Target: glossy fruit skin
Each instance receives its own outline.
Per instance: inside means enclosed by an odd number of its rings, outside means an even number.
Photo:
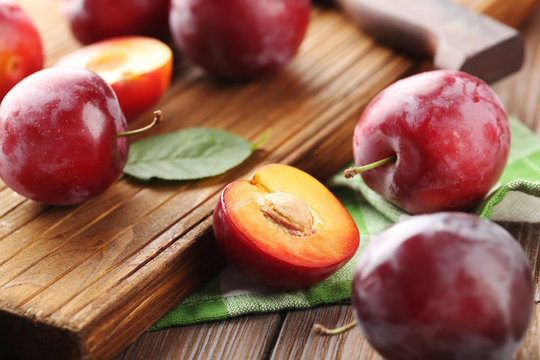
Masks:
[[[110,84],[117,95],[119,102],[128,121],[133,120],[147,111],[153,109],[163,96],[169,87],[172,75],[172,61],[162,68],[143,74],[136,75],[133,80],[129,78]]]
[[[229,217],[228,218],[222,199],[214,210],[213,221],[214,233],[221,250],[229,261],[242,273],[247,277],[258,283],[263,284],[271,288],[286,290],[300,289],[309,286],[313,285],[325,279],[331,275],[338,269],[345,265],[346,261],[338,264],[333,264],[317,269],[317,271],[306,271],[299,266],[292,266],[282,263],[277,259],[269,257],[255,248],[245,247],[249,242],[242,233],[237,232]]]
[[[31,20],[16,2],[11,0],[0,0],[0,101],[11,88],[22,79],[28,75],[34,72],[42,69],[44,60],[43,48],[40,36],[37,30]]]
[[[104,78],[114,90],[125,116],[128,121],[132,120],[147,111],[152,109],[160,100],[170,85],[173,68],[173,55],[169,46],[157,39],[144,36],[123,36],[99,41],[83,47],[63,56],[54,66],[72,66],[84,68],[95,72]],[[133,65],[138,61],[152,66]]]
[[[276,71],[284,66],[296,53],[304,37],[310,16],[310,0],[173,0],[169,20],[172,35],[176,45],[187,57],[213,75],[220,78],[235,79],[245,79]]]
[[[409,217],[373,237],[360,256],[356,266],[353,281],[352,301],[355,315],[364,336],[381,355],[390,360],[421,359],[426,360],[509,359],[519,346],[527,331],[532,314],[534,294],[531,272],[528,261],[520,245],[506,230],[494,223],[467,213],[439,213]]]
[[[86,45],[103,39],[126,35],[142,35],[155,37],[166,41],[170,36],[168,22],[169,0],[61,0],[60,4],[63,12],[69,22],[72,33],[79,42]]]
[[[213,216],[213,229],[216,241],[229,262],[248,278],[259,283],[271,288],[283,290],[298,289],[313,285],[327,278],[346,264],[354,256],[359,244],[359,233],[354,221],[335,197],[333,197],[332,205],[328,211],[338,214],[341,232],[334,231],[337,235],[333,234],[340,242],[340,249],[335,251],[336,255],[329,257],[323,256],[317,250],[309,256],[302,252],[298,257],[294,249],[297,242],[304,242],[307,238],[289,238],[289,243],[282,244],[263,230],[259,232],[259,236],[267,238],[272,249],[264,248],[252,235],[258,231],[250,231],[255,225],[266,229],[262,223],[251,226],[233,216],[234,188],[253,180],[238,180],[231,183],[224,188],[216,205]],[[269,164],[258,169],[256,175],[272,167],[283,173],[292,167],[281,164]],[[330,247],[335,244],[335,240],[326,239],[324,235],[317,239],[318,246]],[[313,186],[314,192],[330,192],[320,184]],[[303,179],[307,179],[312,177],[304,173]],[[273,236],[287,238],[279,233]],[[316,230],[322,235],[323,230]],[[325,225],[325,219],[320,222]]]
[[[116,134],[127,130],[127,123],[112,89],[96,74],[87,70],[71,68],[49,68],[35,73],[24,79],[7,94],[0,107],[0,176],[11,189],[26,197],[42,203],[54,205],[74,205],[92,198],[104,192],[121,174],[128,155],[128,143],[125,137],[118,138]]]
[[[500,100],[490,87],[480,79],[459,71],[438,70],[414,75],[394,83],[377,95],[366,108],[355,129],[353,140],[354,159],[358,167],[397,154],[397,161],[362,173],[362,177],[367,185],[386,199],[411,214],[427,213],[439,211],[461,211],[469,210],[479,203],[498,180],[506,164],[510,145],[510,131],[507,115]]]

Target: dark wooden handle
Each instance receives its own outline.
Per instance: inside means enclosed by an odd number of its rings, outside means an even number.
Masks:
[[[523,61],[524,53],[523,41],[518,31],[489,17],[472,11],[454,2],[445,0],[337,0],[347,14],[368,33],[394,47],[413,53],[433,57],[435,68],[463,70],[480,77],[487,81],[492,82],[519,69]]]

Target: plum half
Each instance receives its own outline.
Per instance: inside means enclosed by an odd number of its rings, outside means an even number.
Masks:
[[[227,185],[221,195],[214,211],[213,226],[215,237],[224,254],[247,277],[271,287],[282,289],[296,289],[312,285],[326,278],[335,272],[351,259],[359,246],[359,234],[356,224],[337,198],[320,182],[308,174],[291,166],[279,164],[270,164],[258,169],[250,180],[238,180]]]
[[[173,67],[173,55],[170,47],[158,39],[142,36],[123,36],[99,41],[83,47],[63,56],[54,66],[61,66],[78,67],[90,70],[98,74],[112,87],[116,94],[121,107],[128,121],[133,119],[150,109],[160,100],[169,86],[171,80]]]

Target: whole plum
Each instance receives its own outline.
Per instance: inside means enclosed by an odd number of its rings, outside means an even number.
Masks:
[[[170,37],[168,19],[170,0],[61,0],[60,3],[62,11],[69,22],[70,28],[75,38],[83,44],[89,44],[97,41],[120,36],[131,35],[142,35],[155,37],[165,41]]]
[[[176,46],[191,60],[216,77],[232,79],[245,79],[276,71],[284,66],[296,53],[304,37],[310,14],[310,0],[172,0],[169,23]]]
[[[413,216],[397,223],[374,237],[359,257],[353,278],[352,299],[355,315],[362,333],[377,351],[389,360],[503,359],[510,358],[524,338],[531,318],[533,306],[533,287],[531,271],[528,261],[521,246],[505,229],[490,221],[465,213],[446,212],[434,214]]]
[[[127,123],[113,90],[101,77],[88,70],[73,68],[54,67],[39,71],[25,78],[9,91],[0,106],[0,176],[9,187],[24,196],[39,202],[55,205],[71,205],[83,202],[104,192],[122,173],[128,154],[128,141],[126,137],[118,137],[118,133],[127,131]]]
[[[14,0],[0,0],[0,101],[13,86],[25,77],[32,73],[42,69],[44,58],[43,48],[40,36],[32,21],[19,5]]]
[[[386,199],[411,214],[428,213],[439,211],[463,211],[470,210],[479,203],[498,181],[506,164],[510,146],[510,132],[508,118],[502,103],[496,94],[485,82],[464,72],[445,70],[438,70],[418,74],[398,81],[383,90],[368,104],[355,129],[353,140],[354,159],[357,166],[374,163],[382,159],[394,157],[394,161],[361,173],[362,178],[369,187]]]

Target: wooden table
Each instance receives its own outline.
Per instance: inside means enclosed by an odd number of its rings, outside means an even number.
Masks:
[[[312,328],[315,323],[320,323],[330,327],[337,327],[348,323],[353,319],[351,307],[346,305],[322,307],[303,311],[291,311],[274,314],[241,317],[227,321],[175,328],[146,333],[120,355],[116,360],[155,359],[310,359],[382,359],[368,344],[356,328],[343,335],[331,337],[312,334]],[[526,41],[526,59],[522,70],[496,83],[492,86],[500,96],[510,113],[522,120],[526,125],[540,135],[540,9],[521,27]],[[502,223],[524,246],[535,269],[535,278],[537,289],[540,285],[540,224]],[[526,339],[514,359],[527,360],[540,359],[540,304],[537,300],[534,311],[534,316]]]
[[[379,358],[356,330],[334,338],[312,335],[311,328],[315,322],[331,327],[343,325],[352,319],[350,307],[344,305],[237,318],[229,321],[177,328],[144,334],[119,355],[123,348],[202,281],[202,276],[180,290],[170,275],[178,273],[178,259],[171,257],[182,241],[175,241],[184,228],[207,234],[212,206],[223,183],[248,174],[260,162],[275,161],[294,164],[324,179],[351,159],[350,151],[343,144],[349,144],[355,122],[363,106],[383,86],[401,76],[418,70],[417,62],[375,44],[339,15],[316,11],[317,28],[311,28],[299,57],[282,73],[253,84],[226,86],[209,81],[197,70],[181,60],[176,63],[176,79],[162,101],[166,115],[176,119],[156,129],[158,133],[173,130],[181,121],[183,126],[197,125],[204,121],[207,126],[224,127],[254,141],[273,123],[273,132],[263,149],[240,167],[224,176],[192,185],[162,184],[150,187],[123,178],[101,198],[75,209],[49,209],[22,199],[0,184],[0,237],[3,247],[13,251],[8,259],[0,259],[0,305],[24,318],[24,325],[31,328],[32,324],[61,325],[73,332],[69,346],[76,348],[81,342],[85,351],[97,358],[135,359],[222,358],[240,359],[277,358]],[[540,92],[540,66],[534,66],[540,56],[540,10],[523,27],[527,41],[527,61],[522,71],[494,85],[509,111],[540,135],[540,113],[536,106]],[[48,65],[79,45],[70,37],[56,10],[57,2],[52,0],[20,0],[44,34]],[[504,224],[526,247],[538,275],[538,243],[540,224]],[[530,333],[516,359],[540,358],[539,324],[540,308],[537,303]],[[169,214],[183,202],[184,193],[189,200],[203,204],[185,218]],[[45,225],[48,232],[44,239],[14,236],[15,222],[6,222],[6,216],[17,221],[15,225],[33,235]],[[196,255],[206,248],[190,246],[184,258],[205,265]],[[228,98],[232,93],[247,105],[240,111],[229,103]],[[458,0],[470,4],[511,4],[504,1],[482,0]],[[304,119],[308,124],[280,121],[285,117]],[[129,211],[134,212],[141,220],[133,229]],[[331,163],[321,166],[320,159],[325,154],[332,154]],[[334,43],[318,43],[322,36],[341,40]],[[152,201],[157,212],[151,212],[144,200]],[[0,337],[10,335],[11,329],[0,329]],[[143,118],[135,120],[133,128],[147,121]],[[297,93],[299,98],[289,99],[287,91]],[[60,343],[51,347],[60,350],[68,345]],[[499,7],[487,12],[494,15],[503,9]],[[262,94],[262,99],[253,99],[253,94]],[[169,217],[162,217],[158,210],[163,210]],[[220,108],[219,117],[211,111]],[[133,258],[123,258],[126,253],[133,254]],[[61,331],[58,339],[66,340]],[[77,234],[76,242],[70,236]],[[200,94],[212,95],[211,99]]]

